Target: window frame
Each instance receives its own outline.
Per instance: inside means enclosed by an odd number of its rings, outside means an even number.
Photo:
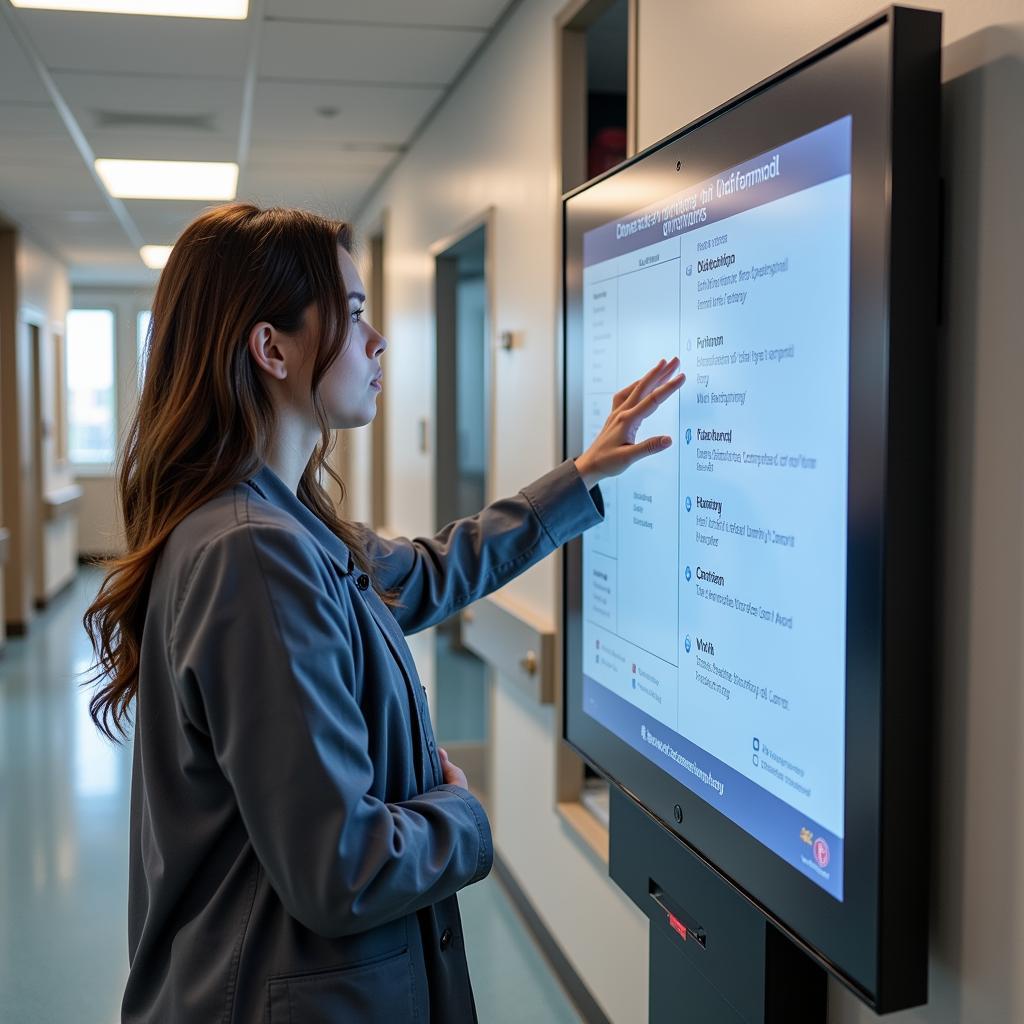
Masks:
[[[118,350],[119,312],[115,305],[97,302],[85,304],[72,302],[65,317],[63,332],[64,360],[64,377],[63,402],[67,412],[66,418],[68,435],[67,440],[67,463],[76,476],[103,476],[112,475],[116,461],[118,440],[120,431],[119,400],[119,354]],[[70,340],[68,327],[71,314],[78,312],[110,312],[112,319],[112,369],[113,391],[112,400],[114,453],[110,460],[78,461],[72,456],[71,435],[73,419],[68,368],[71,360],[69,350]]]
[[[69,309],[113,309],[115,316],[115,429],[116,444],[114,460],[108,464],[100,463],[68,463],[77,478],[112,478],[115,473],[124,428],[133,414],[139,395],[141,382],[138,373],[137,325],[139,313],[152,309],[155,287],[155,281],[152,287],[83,285],[74,286]]]

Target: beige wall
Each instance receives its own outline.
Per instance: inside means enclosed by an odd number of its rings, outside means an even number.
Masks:
[[[1024,909],[1023,839],[1024,767],[1020,753],[1024,563],[1020,535],[1024,511],[1024,472],[1013,446],[1024,433],[1024,404],[1015,397],[1024,369],[1018,330],[1022,311],[1013,275],[1024,216],[1015,174],[1024,163],[1024,5],[1020,0],[946,4],[943,169],[950,195],[947,230],[947,314],[941,358],[946,379],[940,441],[945,456],[943,566],[946,577],[939,684],[931,1000],[929,1007],[888,1018],[896,1022],[995,1022],[1024,1020],[1024,939],[1015,923]],[[493,203],[495,207],[495,330],[521,331],[522,347],[496,356],[494,495],[513,491],[555,463],[556,171],[553,19],[561,3],[525,0],[365,212],[364,227],[388,211],[386,280],[390,349],[385,358],[385,387],[389,389],[388,482],[391,529],[410,535],[431,530],[433,453],[418,451],[418,419],[433,419],[432,267],[427,248]],[[495,827],[498,846],[577,970],[612,1020],[631,1023],[646,1017],[646,923],[605,877],[605,871],[553,812],[552,771],[558,728],[552,714],[499,678],[495,691]],[[677,0],[639,0],[639,146],[644,147],[878,10],[874,2],[767,4],[744,0],[724,6],[680,5]],[[550,559],[509,585],[516,597],[555,617],[555,559]],[[851,1024],[874,1016],[835,984],[830,991],[831,1020]],[[428,686],[433,678],[430,638],[411,638]]]
[[[0,234],[0,388],[3,425],[3,522],[11,531],[10,557],[4,576],[6,621],[22,628],[30,622],[35,602],[49,599],[73,577],[76,563],[76,519],[73,513],[52,521],[44,515],[43,494],[50,494],[71,483],[69,468],[57,458],[55,434],[57,390],[55,362],[55,339],[63,337],[70,293],[66,266],[13,228]],[[34,346],[38,346],[38,359],[41,441],[36,449]]]

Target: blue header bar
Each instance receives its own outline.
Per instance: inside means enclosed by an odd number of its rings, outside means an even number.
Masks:
[[[852,172],[852,117],[848,115],[823,127],[720,173],[654,204],[585,233],[583,239],[583,264],[589,266],[709,225],[734,215]]]

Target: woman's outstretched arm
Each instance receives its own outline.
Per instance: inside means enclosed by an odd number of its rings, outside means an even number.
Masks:
[[[400,604],[391,610],[407,635],[438,623],[471,602],[493,592],[568,541],[604,518],[604,504],[598,485],[588,489],[573,460],[567,460],[511,496],[494,501],[477,514],[453,521],[432,537],[385,539],[364,527],[367,550],[376,563],[375,582],[380,589],[397,589],[400,594]]]

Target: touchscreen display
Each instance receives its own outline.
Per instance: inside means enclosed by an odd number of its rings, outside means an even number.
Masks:
[[[844,117],[754,157],[583,234],[583,423],[586,444],[601,430],[615,392],[664,357],[679,356],[687,383],[643,425],[640,436],[671,434],[674,446],[601,483],[607,518],[582,536],[583,710],[837,899],[843,898],[852,117]]]

